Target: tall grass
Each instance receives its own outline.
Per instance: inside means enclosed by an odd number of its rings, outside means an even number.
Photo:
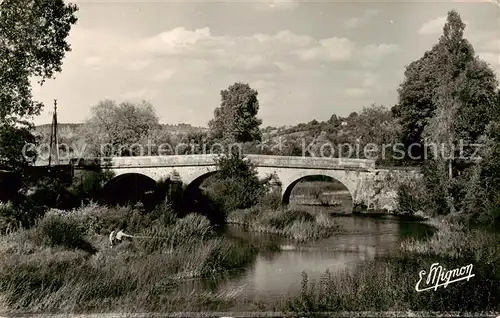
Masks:
[[[188,215],[181,219],[173,219],[167,206],[151,215],[144,215],[134,208],[106,208],[92,204],[72,211],[50,210],[36,226],[28,230],[20,230],[0,237],[0,297],[9,309],[22,311],[65,312],[96,312],[123,311],[126,307],[132,310],[155,311],[183,310],[187,306],[202,309],[212,306],[217,307],[223,299],[230,302],[233,295],[205,292],[193,296],[188,290],[184,295],[178,291],[189,279],[196,277],[207,277],[240,269],[253,260],[257,251],[253,246],[240,242],[217,236],[206,217],[198,215]],[[107,240],[108,231],[119,228],[138,237],[111,248]],[[88,243],[92,249],[82,245],[82,241]]]
[[[434,237],[427,241],[408,240],[402,243],[400,253],[395,257],[374,260],[336,274],[326,272],[319,281],[309,282],[307,275],[303,274],[301,296],[286,298],[275,307],[281,310],[299,312],[348,311],[459,311],[480,312],[500,310],[500,269],[500,235],[478,231],[469,231],[458,225],[441,223]],[[420,270],[428,270],[433,263],[439,263],[448,269],[458,268],[472,263],[475,276],[470,280],[450,284],[447,288],[440,287],[436,291],[416,292],[415,288]]]
[[[228,216],[228,223],[243,225],[249,231],[282,235],[300,242],[311,240],[316,240],[330,236],[339,232],[339,227],[328,214],[319,212],[315,215],[307,211],[285,208],[275,209],[269,209],[258,206],[250,209],[233,211]]]

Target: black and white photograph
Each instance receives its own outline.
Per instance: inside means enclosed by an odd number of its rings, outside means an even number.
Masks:
[[[0,0],[0,318],[57,317],[103,318],[136,317],[500,317],[500,0],[491,0],[85,0]]]

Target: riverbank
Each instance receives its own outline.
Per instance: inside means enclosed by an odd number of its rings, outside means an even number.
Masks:
[[[500,312],[500,266],[500,234],[476,230],[469,230],[445,219],[431,219],[426,222],[436,227],[438,231],[429,239],[424,241],[413,239],[403,240],[398,255],[388,258],[384,257],[367,262],[352,269],[333,274],[327,271],[319,280],[311,282],[305,273],[302,278],[302,287],[300,296],[285,298],[271,306],[272,310],[302,312],[377,311],[433,311],[448,312],[452,311],[477,312]],[[449,270],[473,264],[474,277],[467,281],[463,280],[435,290],[416,292],[416,285],[419,280],[419,273],[423,270],[429,271],[430,266],[437,262]]]
[[[342,231],[339,226],[328,213],[313,209],[285,208],[272,209],[264,207],[258,206],[249,209],[232,211],[228,214],[227,221],[228,223],[242,226],[245,230],[253,232],[279,235],[300,242],[315,240],[331,236]]]
[[[3,311],[36,312],[68,312],[75,313],[129,311],[152,311],[217,310],[220,303],[229,304],[235,296],[224,292],[203,292],[194,295],[179,289],[180,284],[189,279],[223,274],[240,269],[255,258],[258,249],[249,244],[218,235],[213,229],[207,219],[199,215],[193,214],[177,220],[168,209],[158,209],[151,215],[142,214],[139,210],[127,208],[110,209],[93,205],[69,212],[52,210],[32,229],[16,231],[0,238],[0,307]],[[123,229],[126,233],[139,236],[132,240],[124,242],[112,248],[108,240],[109,233],[114,229]]]
[[[69,213],[53,210],[34,229],[15,232],[0,238],[0,312],[65,313],[156,312],[176,312],[249,311],[274,313],[307,312],[345,312],[458,311],[479,312],[500,310],[499,272],[496,265],[499,261],[498,235],[479,231],[470,231],[445,220],[430,219],[425,221],[438,229],[428,240],[404,239],[402,243],[389,239],[387,248],[396,251],[395,255],[382,256],[366,242],[362,251],[358,251],[361,241],[348,239],[353,236],[378,241],[387,236],[388,224],[402,237],[407,227],[379,219],[371,225],[366,218],[352,220],[352,225],[360,232],[332,238],[346,254],[333,254],[323,259],[309,257],[319,252],[307,251],[308,247],[318,250],[313,243],[306,244],[303,251],[271,251],[259,254],[273,244],[263,237],[261,245],[240,237],[222,236],[214,231],[206,219],[195,214],[177,220],[160,208],[149,215],[130,208],[112,209],[96,206],[90,206]],[[300,271],[309,269],[306,264],[322,265],[318,275],[338,258],[344,259],[348,253],[363,253],[363,260],[324,274],[317,280],[303,274],[301,288],[293,294],[256,299],[242,291],[243,286],[254,280],[254,276],[242,281],[230,278],[236,272],[259,270],[261,282],[276,286],[282,278],[269,263],[279,258],[279,269],[287,265],[298,270],[284,283],[287,290],[290,284],[300,282]],[[475,277],[440,288],[435,291],[416,292],[415,288],[420,270],[428,270],[430,265],[437,262],[449,269],[473,264]],[[124,228],[126,233],[151,237],[147,240],[138,238],[109,248],[108,235],[112,228]],[[226,274],[227,282],[208,289],[199,278],[220,276],[224,282]],[[317,222],[303,214],[291,211],[300,222]],[[382,235],[376,237],[370,236],[369,229]],[[345,238],[357,248],[350,250]],[[262,258],[253,270],[256,257]]]

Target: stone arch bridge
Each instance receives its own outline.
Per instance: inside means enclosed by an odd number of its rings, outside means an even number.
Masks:
[[[372,209],[392,211],[396,208],[397,185],[402,181],[409,178],[420,178],[420,173],[416,169],[377,169],[374,160],[360,159],[328,158],[287,156],[248,155],[246,157],[256,166],[259,176],[263,178],[272,174],[276,177],[281,185],[281,191],[284,203],[288,202],[291,191],[298,182],[305,177],[318,175],[330,177],[342,183],[350,192],[354,205],[363,205]],[[177,174],[185,185],[192,186],[199,186],[206,177],[214,173],[217,168],[216,163],[217,155],[174,155],[170,156],[128,157],[117,157],[101,162],[101,166],[105,166],[114,173],[113,181],[118,181],[122,178],[129,176],[147,177],[151,182],[170,179],[173,174]],[[86,165],[84,159],[74,166],[78,169]]]

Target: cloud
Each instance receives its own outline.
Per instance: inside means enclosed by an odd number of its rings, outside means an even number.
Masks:
[[[344,94],[349,97],[361,97],[366,95],[367,93],[377,91],[380,84],[382,82],[380,76],[374,73],[370,72],[351,71],[348,74],[351,79],[360,86],[351,85],[344,90]]]
[[[152,77],[152,80],[155,81],[162,81],[170,79],[176,72],[174,69],[166,69],[161,71]]]
[[[142,70],[151,64],[151,61],[149,60],[136,60],[131,62],[124,65],[124,67],[125,69],[131,71],[137,71]]]
[[[260,4],[259,8],[266,10],[294,10],[298,8],[299,4],[300,3],[296,0],[265,0],[258,4]]]
[[[368,90],[367,90],[363,88],[349,88],[345,89],[345,95],[346,95],[350,97],[361,97],[367,94]]]
[[[496,52],[499,54],[500,54],[500,38],[493,38],[482,45],[482,49],[487,51],[491,51]]]
[[[363,12],[361,16],[357,17],[352,17],[348,19],[344,22],[344,28],[351,29],[353,29],[369,23],[373,18],[379,14],[379,10],[369,9]]]
[[[295,52],[299,59],[306,61],[343,61],[348,60],[351,58],[355,45],[349,39],[333,37],[331,38],[320,40],[316,46],[310,48],[297,50]]]
[[[146,99],[152,98],[158,95],[159,91],[155,89],[143,88],[139,89],[126,92],[121,94],[120,97],[124,99],[129,99],[133,100]]]
[[[367,58],[368,59],[372,59],[376,60],[381,58],[385,56],[396,52],[400,49],[399,45],[393,44],[371,44],[362,48],[361,52],[360,53],[361,57]]]
[[[418,31],[418,33],[422,35],[437,34],[441,33],[443,30],[443,28],[447,18],[443,16],[432,20],[428,21],[422,25]]]
[[[176,77],[189,76],[195,74],[207,74],[217,68],[233,71],[239,70],[257,73],[277,73],[290,72],[297,68],[297,63],[324,62],[343,62],[358,58],[366,64],[375,63],[381,58],[398,50],[395,44],[372,44],[361,48],[346,37],[334,37],[317,39],[308,35],[296,34],[287,29],[271,34],[256,33],[251,35],[242,36],[214,35],[208,27],[193,29],[178,27],[144,38],[139,38],[95,30],[94,32],[80,31],[79,42],[87,43],[93,35],[98,34],[99,43],[105,43],[86,50],[79,50],[80,54],[86,54],[83,58],[85,65],[97,68],[117,68],[127,71],[141,71],[154,65],[162,64],[162,68],[168,69],[165,74],[149,74],[150,78],[156,81],[169,79],[176,70]]]
[[[100,68],[102,67],[104,63],[102,58],[97,56],[90,56],[83,59],[83,64],[89,67],[94,68]]]
[[[443,32],[443,29],[445,24],[447,20],[447,16],[443,16],[430,20],[424,23],[417,32],[422,35],[428,35],[439,34]],[[467,26],[471,25],[470,24],[467,20],[463,20],[463,23]],[[469,32],[469,27],[468,29],[467,27],[465,32]]]

